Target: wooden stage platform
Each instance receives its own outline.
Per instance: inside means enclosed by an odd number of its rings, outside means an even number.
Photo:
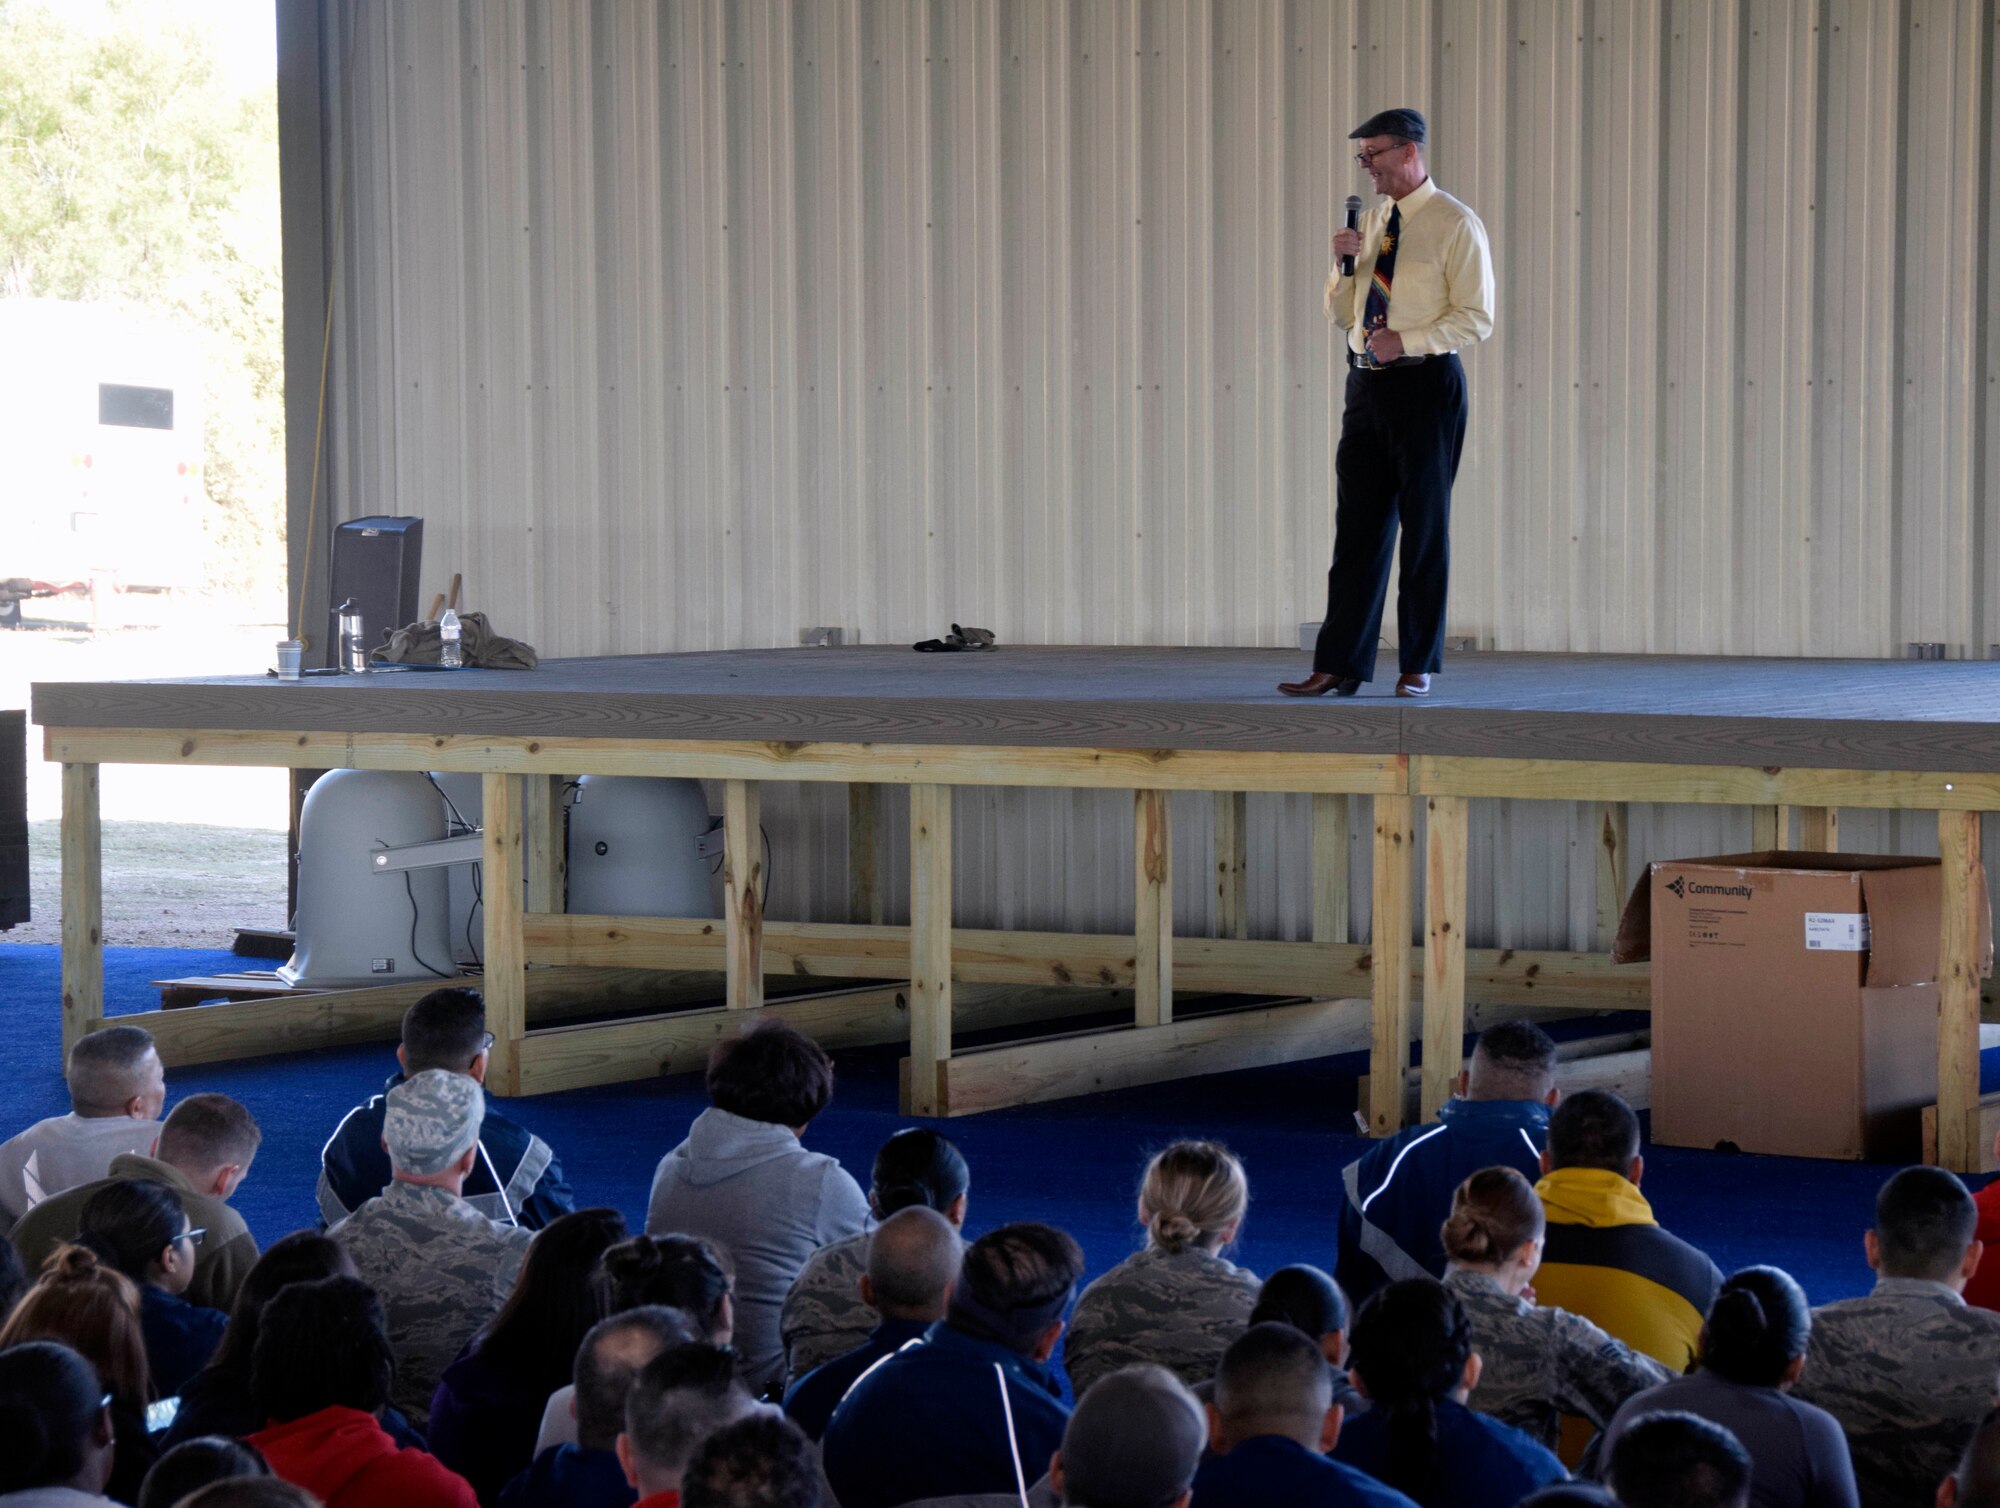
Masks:
[[[1003,646],[998,652],[924,656],[899,647],[753,651],[546,662],[539,671],[36,685],[33,705],[49,758],[64,764],[64,1044],[102,1022],[97,766],[118,762],[469,771],[484,775],[486,896],[529,893],[524,912],[488,904],[484,954],[495,1089],[528,1094],[691,1066],[714,1039],[758,1011],[782,1014],[834,1043],[909,1039],[907,1108],[938,1115],[1369,1045],[1369,1126],[1380,1135],[1401,1125],[1410,1040],[1425,1043],[1419,1113],[1429,1117],[1449,1094],[1468,1007],[1645,1008],[1647,971],[1603,956],[1466,948],[1467,803],[1501,797],[1596,803],[1600,809],[1599,912],[1614,915],[1625,890],[1625,805],[1637,801],[1751,806],[1758,848],[1777,847],[1797,807],[1804,848],[1836,850],[1841,807],[1934,810],[1944,862],[1938,1153],[1947,1166],[1979,1165],[1977,871],[1981,812],[2000,809],[2000,663],[1788,660],[1492,654],[1453,657],[1429,701],[1396,701],[1387,677],[1353,700],[1292,701],[1272,688],[1306,668],[1297,651]],[[1115,936],[967,931],[951,919],[951,788],[962,785],[1116,788],[1134,792],[1136,931]],[[721,780],[728,851],[723,922],[562,914],[559,779],[587,772]],[[1347,800],[1314,801],[1314,940],[1276,943],[1243,936],[1244,793],[1372,797],[1374,941],[1345,938]],[[760,911],[759,786],[767,781],[830,781],[850,786],[852,919],[845,923],[768,923]],[[388,1035],[415,985],[322,998],[309,1012],[258,1003],[147,1015],[172,1062],[225,1057]],[[1173,935],[1168,791],[1215,792],[1223,936]],[[1132,991],[1131,1026],[954,1053],[954,1031],[1020,1019],[1032,991],[1077,984]],[[629,988],[636,971],[723,971],[726,1007],[583,1025],[572,1019],[589,970]],[[883,926],[877,866],[880,803],[894,786],[910,801],[910,925]],[[1300,1003],[1176,1016],[1175,990],[1292,997]],[[872,987],[765,1003],[767,973]],[[1412,895],[1416,805],[1426,807],[1424,895]]]

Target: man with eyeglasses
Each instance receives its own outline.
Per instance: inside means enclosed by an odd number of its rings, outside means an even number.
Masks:
[[[1448,582],[1450,492],[1461,454],[1468,413],[1465,373],[1457,353],[1492,334],[1495,287],[1487,236],[1476,214],[1432,182],[1426,162],[1427,122],[1417,110],[1400,108],[1377,113],[1349,134],[1360,145],[1355,159],[1383,201],[1361,214],[1358,227],[1337,232],[1324,299],[1327,316],[1345,335],[1347,378],[1341,436],[1336,454],[1336,534],[1327,608],[1309,677],[1277,688],[1291,696],[1354,695],[1373,675],[1390,568],[1401,526],[1401,571],[1398,594],[1399,697],[1425,697],[1441,664]]]
[[[482,996],[475,990],[449,986],[426,994],[405,1012],[397,1057],[401,1070],[389,1079],[384,1091],[347,1114],[324,1147],[317,1193],[322,1225],[333,1226],[388,1187],[392,1172],[382,1142],[387,1090],[433,1067],[466,1076],[483,1087],[493,1034],[487,1030]],[[463,1198],[488,1219],[538,1230],[576,1205],[554,1152],[546,1142],[490,1106],[486,1109],[474,1165],[464,1184]]]

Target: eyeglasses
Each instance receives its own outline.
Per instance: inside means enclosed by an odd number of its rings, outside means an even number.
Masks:
[[[496,1040],[495,1033],[486,1030],[482,1035],[481,1044],[477,1052],[483,1053],[488,1052],[494,1045]]]
[[[1375,159],[1388,153],[1399,151],[1410,145],[1410,142],[1403,142],[1384,148],[1358,151],[1354,159],[1363,169],[1371,167]]]
[[[202,1244],[202,1240],[206,1233],[206,1228],[192,1228],[176,1237],[176,1241],[187,1241],[193,1246],[198,1247]]]

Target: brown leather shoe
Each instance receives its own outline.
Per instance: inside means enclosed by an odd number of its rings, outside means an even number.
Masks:
[[[1342,697],[1352,697],[1357,693],[1362,683],[1359,678],[1343,678],[1324,672],[1313,672],[1304,681],[1280,683],[1277,688],[1281,693],[1291,696],[1322,696],[1331,692]]]
[[[1409,673],[1400,675],[1394,693],[1399,697],[1420,698],[1429,696],[1431,676],[1427,673]]]

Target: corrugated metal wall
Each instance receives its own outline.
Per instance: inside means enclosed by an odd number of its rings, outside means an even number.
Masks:
[[[1410,102],[1431,116],[1434,175],[1486,218],[1501,278],[1497,334],[1469,357],[1474,423],[1457,495],[1451,629],[1504,649],[1883,655],[1919,638],[1978,654],[2000,638],[2000,353],[1986,334],[2000,285],[1994,0],[603,0],[325,0],[334,184],[348,195],[337,252],[330,479],[336,513],[422,513],[433,576],[463,568],[473,601],[550,655],[782,645],[817,623],[893,643],[976,621],[1010,642],[1289,644],[1322,607],[1342,360],[1318,310],[1329,235],[1358,179],[1344,134],[1374,108]],[[1126,806],[1102,797],[1009,793],[960,798],[961,906],[1001,925],[1124,926],[1132,871]],[[1480,820],[1473,871],[1478,936],[1522,947],[1589,943],[1594,852],[1585,813],[1500,802]],[[778,915],[830,915],[842,904],[843,805],[822,794],[772,800]],[[1300,806],[1253,800],[1255,930],[1296,936],[1309,917]],[[1654,813],[1633,823],[1640,857],[1744,843],[1742,814]],[[1205,807],[1179,802],[1183,927],[1207,925]],[[1855,816],[1849,845],[1923,848],[1930,822]]]

